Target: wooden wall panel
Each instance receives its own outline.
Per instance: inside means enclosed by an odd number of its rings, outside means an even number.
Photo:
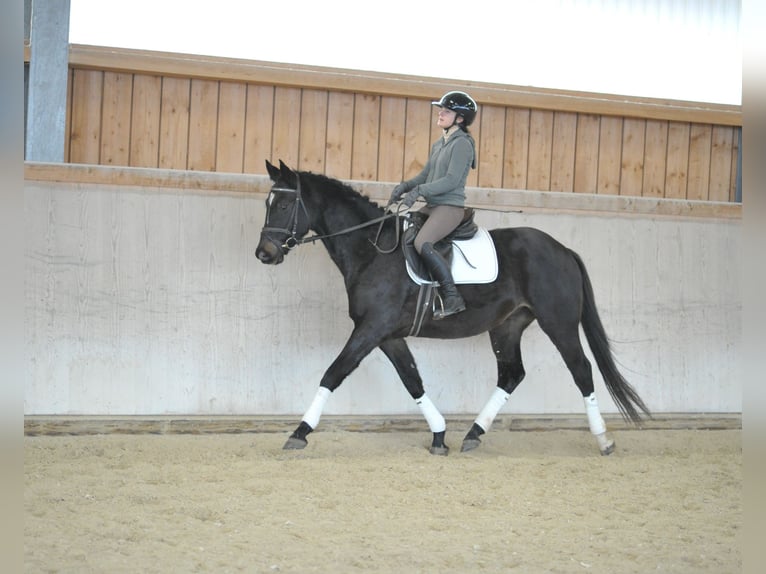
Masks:
[[[668,122],[660,120],[650,120],[646,121],[644,164],[644,175],[641,195],[648,197],[662,197],[664,193],[666,176],[666,165],[668,141]]]
[[[136,75],[133,81],[133,100],[131,124],[130,166],[141,167],[157,167],[159,158],[160,119],[162,78],[160,76]]]
[[[327,91],[305,89],[302,93],[299,145],[299,169],[320,173],[324,173],[325,169],[326,153],[328,98]]]
[[[712,201],[729,201],[731,180],[732,162],[732,149],[733,145],[734,129],[729,126],[713,126],[712,131],[712,143],[710,167],[709,195],[708,199]]]
[[[505,143],[505,108],[497,106],[483,106],[479,118],[480,122],[476,124],[480,129],[480,139],[476,142],[478,159],[477,166],[478,174],[478,185],[484,187],[503,188],[503,163]]]
[[[599,149],[600,116],[589,114],[578,114],[577,124],[573,191],[577,193],[597,193]]]
[[[431,138],[431,127],[435,122],[434,118],[433,107],[429,101],[409,99],[407,104],[406,119],[405,147],[404,151],[402,180],[410,179],[418,174],[423,168],[428,159],[433,142]]]
[[[730,187],[729,188],[729,201],[733,202],[737,201],[737,186],[739,167],[739,148],[741,133],[741,128],[733,128],[733,137],[731,155]]]
[[[208,80],[192,79],[190,90],[190,107],[188,149],[188,170],[215,171],[216,161],[215,153],[216,149],[215,142],[217,131],[219,82]]]
[[[378,168],[377,181],[398,182],[402,180],[403,173],[405,140],[406,134],[406,102],[405,98],[381,97],[379,132],[380,136],[378,154]]]
[[[529,150],[527,185],[529,189],[544,191],[550,190],[551,163],[553,138],[553,122],[554,112],[537,110],[532,110],[530,117]]]
[[[274,108],[274,88],[270,86],[247,85],[247,94],[245,126],[244,173],[266,173],[265,160],[273,160],[271,151],[272,147]]]
[[[351,172],[351,179],[372,180],[377,179],[377,168],[379,137],[378,130],[380,111],[380,97],[366,94],[356,94],[355,99],[353,141],[353,150]]]
[[[170,169],[187,169],[188,147],[190,112],[190,93],[191,79],[167,77],[163,79],[161,106],[159,154],[158,167]]]
[[[708,187],[709,183],[711,151],[712,141],[712,126],[703,124],[692,124],[690,131],[689,162],[689,170],[687,188],[687,199],[698,200],[707,200],[709,193]]]
[[[74,70],[72,77],[71,127],[70,132],[69,161],[75,163],[89,163],[98,164],[100,160],[101,134],[101,114],[104,72],[96,70]]]
[[[599,140],[599,169],[596,193],[603,194],[619,195],[620,188],[623,118],[607,117],[601,117]]]
[[[213,73],[213,66],[182,77],[188,62],[182,59],[163,75],[160,67],[149,66],[130,72],[138,58],[99,70],[92,59],[83,68],[72,67],[70,76],[66,156],[71,162],[265,174],[264,160],[284,160],[289,165],[339,178],[393,182],[413,177],[425,165],[432,143],[442,136],[431,101],[444,91],[442,87],[424,95],[420,83],[407,83],[408,95],[400,77],[393,92],[382,74],[357,85],[353,70],[340,76],[329,70],[319,74],[305,66],[281,70],[279,63],[259,70],[259,75]],[[470,171],[466,185],[493,188],[729,201],[736,201],[741,123],[736,123],[732,107],[676,104],[669,106],[657,101],[611,101],[609,97],[587,99],[582,93],[556,99],[550,92],[539,93],[539,106],[530,101],[533,88],[506,100],[496,86],[485,94],[480,85],[470,85],[469,92],[486,96],[486,102],[478,98],[479,115],[471,130],[477,144],[478,169]],[[597,101],[605,102],[603,114],[592,111]],[[698,115],[700,120],[668,119],[674,114],[683,119]],[[582,101],[581,109],[573,109],[569,103]],[[552,109],[552,100],[562,103],[560,109]],[[633,114],[633,107],[646,115]]]
[[[296,168],[299,163],[299,148],[301,105],[301,90],[293,88],[276,88],[275,92],[274,113],[274,129],[272,141],[272,162],[275,163],[282,159],[289,167]]]
[[[102,114],[100,164],[124,166],[129,164],[131,133],[131,112],[133,93],[133,75],[128,73],[110,72],[104,72]]]
[[[685,122],[669,122],[668,131],[668,140],[667,165],[665,189],[665,198],[682,199],[686,198],[687,181],[688,177],[690,124]]]
[[[241,83],[221,82],[219,88],[219,105],[216,144],[216,171],[242,173],[244,168],[244,150],[247,86]]]
[[[574,188],[574,177],[577,121],[577,115],[569,112],[555,112],[554,116],[551,169],[550,191],[572,192]]]
[[[506,115],[506,141],[504,155],[504,187],[512,189],[527,189],[528,177],[529,146],[530,134],[530,110],[510,108]]]
[[[329,176],[341,179],[351,179],[351,174],[353,143],[354,109],[354,94],[331,92],[329,96],[328,107],[326,153],[325,171]]]
[[[646,121],[641,119],[625,118],[623,122],[623,135],[619,195],[626,195],[640,196],[643,188],[645,142]]]

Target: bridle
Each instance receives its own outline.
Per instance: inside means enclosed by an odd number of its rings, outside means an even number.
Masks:
[[[385,254],[393,252],[398,246],[400,235],[400,226],[397,220],[396,231],[396,240],[394,246],[388,250],[381,249],[378,245],[378,240],[385,220],[395,217],[400,219],[401,203],[398,207],[396,212],[388,212],[384,215],[365,222],[333,233],[322,235],[314,235],[304,238],[299,236],[298,228],[300,212],[304,213],[308,226],[309,215],[302,198],[300,177],[298,177],[296,189],[284,187],[272,187],[270,195],[275,192],[294,193],[296,197],[292,205],[291,212],[288,219],[289,227],[279,227],[269,226],[270,209],[267,210],[266,222],[261,231],[261,236],[283,250],[288,251],[299,245],[345,234],[380,223],[374,242],[370,241],[379,252]],[[281,244],[270,235],[271,232],[285,233],[288,237]]]
[[[261,231],[261,235],[283,250],[290,250],[304,241],[298,235],[299,213],[300,208],[303,212],[308,223],[309,216],[301,195],[301,186],[300,179],[298,176],[296,189],[281,187],[273,187],[270,192],[270,197],[275,192],[292,193],[296,194],[296,198],[292,205],[291,212],[289,216],[290,227],[288,228],[269,226],[270,208],[267,212],[265,224]],[[272,232],[286,233],[288,236],[283,244],[280,245],[275,239],[268,234]]]

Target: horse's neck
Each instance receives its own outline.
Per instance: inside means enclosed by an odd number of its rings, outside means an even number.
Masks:
[[[370,258],[375,257],[376,253],[373,247],[368,240],[369,230],[374,228],[367,228],[368,232],[356,232],[342,233],[346,230],[365,223],[379,216],[374,214],[370,215],[366,214],[364,209],[355,207],[351,201],[344,201],[334,205],[320,205],[316,207],[317,215],[314,219],[312,229],[316,234],[321,236],[339,234],[322,240],[331,258],[336,264],[345,278],[364,267]]]

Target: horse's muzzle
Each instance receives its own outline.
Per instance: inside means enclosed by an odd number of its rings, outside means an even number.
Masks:
[[[280,244],[268,236],[262,235],[255,254],[259,261],[265,264],[273,265],[277,265],[283,262],[285,255],[285,251]]]

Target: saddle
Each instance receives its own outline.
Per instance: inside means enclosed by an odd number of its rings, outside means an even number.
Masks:
[[[495,280],[498,268],[494,243],[486,229],[479,227],[474,220],[475,211],[466,207],[464,216],[460,224],[446,237],[434,244],[434,248],[441,254],[450,265],[455,283],[487,283]],[[415,237],[429,216],[419,212],[413,212],[409,214],[402,240],[402,245],[409,275],[418,284],[436,284],[414,247]]]

